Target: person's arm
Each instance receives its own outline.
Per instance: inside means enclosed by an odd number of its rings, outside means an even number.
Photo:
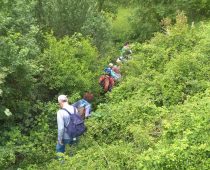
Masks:
[[[103,80],[104,76],[100,76],[99,81],[99,83],[100,85]]]
[[[57,113],[57,118],[58,132],[58,143],[61,144],[62,144],[63,137],[64,133],[64,122],[62,114],[62,112],[60,109]]]
[[[103,86],[103,82],[105,78],[105,76],[103,74],[99,79],[99,83],[102,87]]]
[[[85,117],[86,117],[90,116],[91,108],[91,104],[87,104],[89,105],[86,105],[85,110]]]
[[[114,86],[115,82],[114,83],[114,78],[110,77],[110,80],[109,78],[112,88]]]

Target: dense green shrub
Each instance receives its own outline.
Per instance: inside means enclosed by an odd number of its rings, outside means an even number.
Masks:
[[[98,87],[98,77],[100,73],[100,65],[98,55],[96,48],[92,47],[92,46],[89,40],[84,38],[79,34],[76,34],[70,38],[66,37],[60,40],[58,40],[54,37],[50,35],[47,36],[47,39],[49,47],[45,49],[44,53],[39,58],[38,62],[42,70],[40,76],[40,86],[43,90],[43,95],[48,95],[50,90],[50,93],[54,95],[60,92],[68,94],[82,93],[85,91],[97,91]],[[42,96],[45,98],[48,96]]]
[[[81,138],[77,154],[71,159],[67,158],[62,168],[73,167],[77,169],[172,169],[209,169],[209,124],[208,126],[210,108],[209,105],[209,61],[208,50],[209,40],[205,35],[209,34],[209,28],[208,24],[199,28],[191,28],[186,25],[185,18],[183,15],[178,18],[175,26],[168,28],[169,34],[158,34],[152,40],[142,44],[136,44],[134,47],[134,53],[133,60],[122,66],[123,80],[111,93],[107,95],[107,99],[105,103],[99,105],[92,118],[86,121],[88,128],[86,135]],[[54,162],[46,166],[49,169],[59,169],[61,164]],[[202,33],[200,30],[206,30]]]
[[[53,30],[54,35],[58,38],[62,38],[66,36],[72,36],[77,32],[81,33],[86,36],[92,38],[91,40],[101,53],[103,55],[105,55],[106,50],[110,47],[111,39],[109,18],[107,14],[97,7],[101,3],[96,0],[88,0],[90,1],[82,0],[76,0],[78,1],[70,0],[69,1],[63,0],[55,0],[48,2],[38,0],[36,7],[36,16],[38,23],[43,29],[48,31]]]
[[[202,1],[196,0],[188,1],[178,0],[174,1],[162,0],[157,1],[155,0],[146,1],[142,0],[134,0],[134,5],[131,20],[131,24],[132,28],[131,37],[135,39],[137,39],[142,42],[153,37],[155,32],[163,31],[161,26],[164,25],[163,19],[166,18],[171,18],[166,22],[169,23],[174,23],[177,13],[177,12],[184,11],[184,12],[189,18],[189,22],[190,24],[201,20],[208,19],[210,16],[210,5],[209,1]]]
[[[35,25],[36,25],[35,12],[35,10],[36,0],[29,0],[31,1],[25,0],[15,0],[11,1],[3,0],[0,3],[0,34],[1,36],[4,35],[6,36],[8,31],[11,30],[15,32],[17,32],[25,34],[29,32],[31,27]]]
[[[31,103],[36,98],[35,95],[36,91],[34,83],[36,82],[35,76],[39,71],[39,69],[35,63],[36,56],[40,54],[40,50],[35,37],[36,37],[37,33],[40,30],[36,27],[31,27],[30,31],[26,34],[17,33],[9,31],[7,36],[0,36],[1,41],[0,52],[0,65],[3,71],[6,76],[4,77],[4,81],[1,85],[2,93],[2,97],[0,100],[2,106],[9,108],[12,113],[17,117],[22,118],[23,114],[27,114]]]
[[[62,164],[62,169],[67,169],[71,168],[78,169],[107,169],[132,169],[136,166],[134,165],[136,164],[132,163],[134,157],[130,157],[130,153],[132,152],[136,152],[132,149],[132,147],[128,145],[123,143],[119,143],[118,145],[98,145],[96,142],[93,146],[88,149],[79,151],[73,158],[66,157],[66,159],[63,165]],[[60,163],[61,162],[55,161],[48,166],[47,165],[47,169],[57,169],[61,168]]]
[[[142,45],[137,44],[134,48],[137,54],[134,61],[131,61],[129,65],[125,68],[125,72],[129,75],[134,75],[140,77],[143,84],[145,84],[142,88],[150,90],[152,94],[154,94],[155,99],[159,104],[164,105],[176,104],[182,102],[186,99],[188,95],[192,95],[199,92],[203,92],[209,85],[209,62],[208,47],[210,43],[206,35],[209,35],[209,28],[208,24],[205,26],[201,26],[198,30],[205,30],[204,32],[200,32],[193,27],[189,28],[186,23],[186,17],[181,14],[177,18],[177,22],[174,27],[168,27],[167,30],[168,34],[162,34],[158,33],[150,42]],[[146,86],[148,83],[153,85]],[[136,86],[134,85],[129,85],[130,86]]]
[[[204,94],[200,94],[194,97],[189,99],[184,105],[179,105],[171,108],[169,113],[165,114],[166,117],[163,119],[163,123],[162,125],[164,129],[163,131],[162,140],[157,143],[155,149],[150,149],[138,157],[139,168],[142,169],[146,168],[147,169],[204,169],[210,169],[209,158],[210,149],[209,136],[209,122],[208,124],[210,108],[209,102],[209,89]]]
[[[107,4],[103,1],[97,1],[96,8],[100,12],[88,11],[88,5],[94,1],[82,3],[83,1],[73,3],[71,9],[78,5],[80,8],[70,11],[65,7],[72,5],[66,1],[53,1],[49,3],[42,1],[32,1],[26,6],[28,10],[25,13],[21,7],[17,15],[18,7],[23,5],[27,1],[21,2],[17,0],[12,4],[3,0],[0,9],[6,8],[0,12],[0,18],[5,18],[0,26],[0,64],[1,68],[0,79],[0,111],[1,116],[0,121],[1,134],[0,149],[0,169],[119,169],[210,169],[209,158],[210,150],[209,135],[209,118],[210,108],[209,104],[210,70],[209,46],[210,28],[210,23],[201,23],[197,26],[188,26],[186,17],[181,13],[177,16],[175,26],[164,20],[163,33],[156,33],[153,39],[142,44],[134,42],[132,59],[121,66],[123,79],[112,91],[104,96],[100,96],[99,91],[98,78],[112,56],[101,58],[96,47],[105,48],[102,44],[106,43],[100,39],[102,34],[109,30],[106,16],[103,12]],[[86,91],[91,91],[95,94],[98,105],[91,118],[86,120],[88,130],[86,134],[80,138],[80,142],[74,150],[74,157],[68,158],[69,148],[65,154],[63,164],[55,158],[55,147],[57,135],[56,117],[57,105],[57,94],[64,93],[70,95],[70,102],[77,100]],[[145,12],[152,11],[151,15],[144,18],[148,23],[140,25],[150,31],[154,29],[157,23],[170,9],[165,10],[161,7],[171,4],[165,4],[157,5]],[[35,2],[37,2],[37,11],[47,12],[43,16],[37,15],[40,28],[32,25],[36,23],[33,16]],[[47,34],[41,42],[40,38],[40,30],[48,30],[48,25],[60,39],[55,38],[52,34]],[[89,35],[94,39],[85,38],[79,33],[75,34],[75,30],[68,30],[73,22],[74,29],[82,30],[84,35]],[[16,21],[6,17],[8,13],[12,17],[16,15],[20,18]],[[199,5],[199,9],[205,9],[204,14],[208,15],[208,6],[206,2],[206,8]],[[104,38],[110,39],[108,35],[103,34]],[[78,17],[82,21],[76,23]],[[192,1],[193,6],[198,1]],[[8,5],[11,4],[11,14]],[[146,6],[142,6],[143,13]],[[62,14],[71,18],[62,17]],[[81,19],[79,15],[86,17]],[[69,33],[71,37],[65,35]]]

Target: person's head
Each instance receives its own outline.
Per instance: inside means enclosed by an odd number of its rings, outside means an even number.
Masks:
[[[61,108],[63,107],[65,103],[68,103],[68,99],[66,95],[59,95],[58,98],[58,102]]]
[[[128,46],[129,44],[127,41],[124,45],[124,46]]]
[[[87,92],[83,95],[83,99],[84,99],[89,102],[91,102],[92,101],[94,97],[92,93],[88,92]]]
[[[112,68],[113,67],[113,63],[109,63],[109,67]]]

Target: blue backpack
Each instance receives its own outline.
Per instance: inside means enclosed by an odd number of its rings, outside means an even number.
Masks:
[[[81,116],[76,113],[76,110],[74,106],[74,114],[71,114],[67,109],[63,108],[64,111],[65,109],[66,113],[67,111],[70,117],[70,121],[66,128],[67,128],[67,132],[70,137],[73,138],[81,136],[87,129],[84,123],[84,121]]]
[[[91,103],[89,103],[84,99],[82,99],[78,101],[75,103],[71,105],[75,107],[76,107],[80,115],[84,120],[85,118],[86,106],[90,104]]]

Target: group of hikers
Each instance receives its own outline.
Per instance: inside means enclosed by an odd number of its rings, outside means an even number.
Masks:
[[[89,92],[86,92],[83,97],[83,98],[76,102],[70,105],[68,101],[68,97],[65,95],[59,95],[58,97],[58,101],[60,108],[57,113],[58,136],[58,141],[56,147],[56,152],[59,153],[64,153],[66,144],[70,144],[70,147],[76,145],[74,144],[78,143],[79,136],[85,132],[86,128],[83,121],[91,116],[91,102],[93,99],[93,94]],[[121,78],[120,69],[120,65],[122,64],[131,58],[131,54],[132,52],[130,48],[128,42],[127,44],[126,42],[121,51],[121,55],[118,59],[117,57],[116,63],[119,65],[114,65],[111,63],[104,69],[104,73],[99,79],[99,83],[102,87],[105,93],[112,90],[113,87],[118,80],[119,82]],[[70,156],[74,156],[71,148],[70,151]]]
[[[113,65],[113,63],[109,63],[108,68],[107,66],[104,70],[104,73],[101,77],[100,75],[99,82],[100,86],[102,87],[105,93],[112,90],[113,86],[117,83],[116,82],[120,81],[121,77],[120,70],[120,66],[128,60],[132,58],[131,57],[132,52],[130,48],[129,43],[125,43],[121,51],[121,55],[116,61],[116,65]]]

